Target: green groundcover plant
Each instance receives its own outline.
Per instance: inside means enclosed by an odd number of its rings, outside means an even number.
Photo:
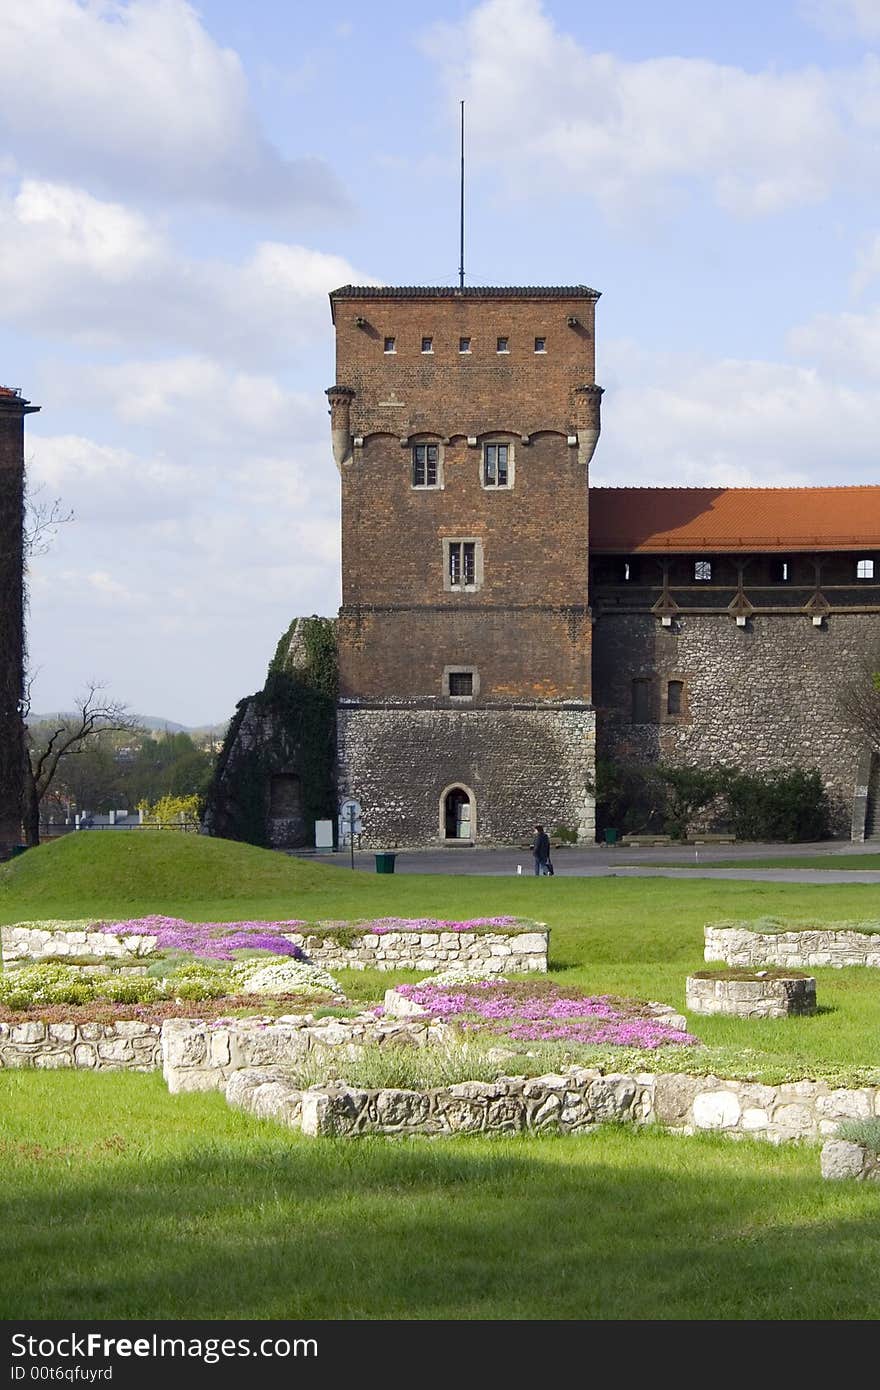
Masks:
[[[846,1120],[840,1126],[838,1132],[838,1138],[849,1140],[860,1144],[876,1153],[880,1154],[880,1117],[857,1120]]]

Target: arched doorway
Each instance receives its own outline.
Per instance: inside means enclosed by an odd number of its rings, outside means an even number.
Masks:
[[[476,812],[474,796],[470,789],[460,784],[456,784],[445,789],[440,799],[440,834],[442,839],[448,842],[474,842],[476,830]]]

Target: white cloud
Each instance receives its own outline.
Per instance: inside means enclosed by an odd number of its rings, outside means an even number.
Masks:
[[[803,18],[830,37],[840,39],[854,35],[871,40],[880,38],[880,0],[802,0],[799,8]]]
[[[337,210],[345,203],[337,181],[322,161],[312,158],[285,159],[265,140],[249,102],[246,80],[237,54],[214,43],[194,9],[183,0],[29,0],[4,7],[0,68],[0,154],[13,154],[30,169],[143,196],[235,207],[238,211],[265,210],[284,212],[314,208]]]
[[[215,356],[260,363],[286,361],[299,350],[329,338],[330,320],[326,292],[346,282],[371,280],[338,256],[282,242],[261,242],[242,263],[194,259],[175,249],[161,230],[141,214],[68,185],[27,179],[14,196],[0,196],[0,298],[6,320],[29,332],[40,332],[88,345],[106,347],[150,343],[208,351]]]
[[[880,309],[876,306],[864,313],[848,312],[818,315],[808,323],[792,330],[788,336],[788,346],[793,355],[823,364],[828,373],[840,378],[875,382],[880,380]]]
[[[502,170],[510,190],[532,197],[542,188],[592,195],[607,211],[619,213],[663,197],[686,181],[698,181],[724,208],[743,215],[766,214],[825,198],[835,184],[878,159],[863,130],[880,89],[876,67],[868,63],[852,73],[828,74],[816,69],[753,72],[705,60],[662,57],[633,62],[591,51],[557,27],[538,0],[485,0],[459,25],[434,27],[425,47],[441,66],[449,96],[466,96],[471,158]]]
[[[639,361],[637,375],[632,372],[632,352],[627,344],[612,344],[606,349],[609,389],[603,403],[603,430],[591,472],[595,484],[773,486],[814,485],[876,481],[876,440],[880,431],[880,390],[870,387],[858,390],[811,366],[744,360],[698,361],[673,356]]]

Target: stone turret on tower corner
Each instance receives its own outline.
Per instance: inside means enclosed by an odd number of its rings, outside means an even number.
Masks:
[[[336,385],[329,390],[333,452],[342,477],[343,606],[340,613],[340,785],[364,803],[366,838],[374,844],[520,840],[536,819],[592,835],[593,729],[588,588],[588,467],[598,437],[601,390],[595,384],[594,317],[597,292],[584,286],[495,288],[376,288],[347,286],[330,294],[337,344]]]

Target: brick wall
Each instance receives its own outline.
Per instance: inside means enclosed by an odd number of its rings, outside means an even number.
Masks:
[[[23,684],[23,569],[22,536],[24,470],[24,415],[29,412],[27,402],[5,388],[0,388],[0,858],[5,857],[10,846],[21,841],[21,770],[23,754],[19,705]]]

